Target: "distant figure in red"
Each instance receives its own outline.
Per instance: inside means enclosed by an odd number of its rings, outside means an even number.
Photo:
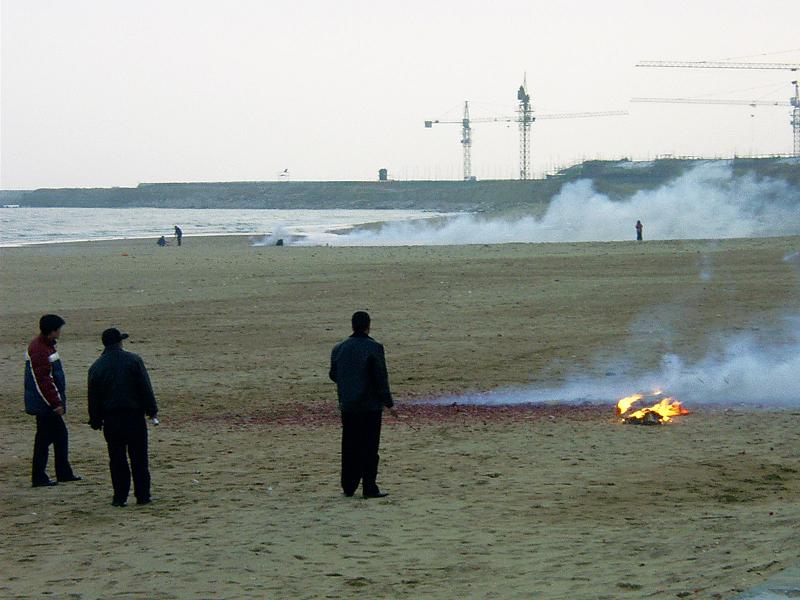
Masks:
[[[637,220],[635,227],[636,231],[636,237],[637,241],[642,241],[643,239],[642,233],[643,229],[643,226],[640,220]]]

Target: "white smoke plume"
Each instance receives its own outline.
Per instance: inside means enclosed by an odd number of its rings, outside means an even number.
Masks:
[[[275,228],[273,232],[265,235],[259,238],[253,237],[250,238],[251,246],[255,247],[268,246],[275,246],[278,240],[284,240],[284,243],[288,245],[293,236],[284,226],[280,225]]]
[[[504,405],[530,403],[610,403],[634,393],[661,390],[689,405],[718,404],[728,406],[799,407],[800,401],[800,319],[790,319],[786,325],[792,330],[791,339],[767,348],[753,337],[743,336],[728,340],[721,350],[715,351],[696,363],[689,363],[674,353],[663,356],[661,368],[657,372],[638,376],[626,376],[624,367],[601,378],[575,377],[562,386],[547,388],[537,387],[493,390],[489,392],[431,399],[436,404],[459,404]]]
[[[659,390],[689,405],[713,404],[727,406],[799,408],[800,404],[800,315],[786,316],[782,323],[780,339],[765,339],[749,333],[717,339],[711,350],[700,360],[692,362],[680,356],[673,346],[671,338],[673,324],[680,316],[680,306],[667,305],[653,308],[653,314],[643,314],[641,319],[651,330],[656,326],[658,338],[671,350],[663,355],[658,371],[634,376],[635,366],[622,360],[601,364],[596,371],[606,373],[601,377],[573,376],[563,386],[502,389],[482,393],[436,398],[430,401],[440,404],[504,405],[530,403],[610,403],[634,393],[646,393]],[[793,251],[781,259],[793,267],[800,283],[800,251]],[[712,277],[708,263],[702,262],[700,276]],[[638,324],[633,322],[631,333],[636,336]]]
[[[545,215],[540,218],[525,217],[514,220],[489,219],[474,215],[463,215],[442,223],[390,223],[376,231],[357,230],[325,241],[332,245],[358,246],[405,245],[450,245],[487,243],[609,241],[634,239],[636,219],[643,221],[645,239],[686,239],[755,237],[799,234],[800,230],[798,215],[798,191],[782,180],[759,179],[754,175],[735,176],[729,163],[709,162],[700,164],[673,181],[655,190],[641,190],[626,200],[614,200],[596,191],[591,181],[583,180],[568,184],[552,199]]]

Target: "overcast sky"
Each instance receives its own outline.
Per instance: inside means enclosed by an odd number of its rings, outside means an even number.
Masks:
[[[791,152],[790,108],[629,103],[630,97],[643,96],[789,100],[793,72],[652,69],[634,68],[641,59],[725,60],[800,62],[800,4],[794,0],[739,1],[735,0],[480,1],[462,0],[357,1],[179,0],[2,0],[2,60],[0,120],[0,189],[51,187],[132,186],[140,182],[274,180],[287,168],[292,180],[373,180],[382,166],[396,179],[461,178],[460,126],[440,125],[424,129],[425,118],[460,119],[464,101],[470,100],[472,117],[514,114],[516,91],[525,73],[536,113],[630,110],[629,116],[539,121],[533,124],[532,167],[537,174],[587,158],[651,158],[662,154],[718,156]],[[516,178],[518,171],[518,132],[515,125],[475,124],[472,171],[480,178]]]

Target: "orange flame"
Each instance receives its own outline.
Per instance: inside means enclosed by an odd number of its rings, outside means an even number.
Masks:
[[[641,394],[634,394],[621,399],[617,402],[616,414],[625,419],[637,420],[642,419],[649,413],[655,413],[660,417],[660,421],[665,423],[670,421],[672,417],[682,415],[689,414],[688,410],[682,406],[680,402],[671,397],[663,397],[656,403],[649,407],[639,409],[629,413],[633,405],[646,397],[651,398],[657,398],[663,395],[661,390],[656,390],[651,394],[647,395]]]

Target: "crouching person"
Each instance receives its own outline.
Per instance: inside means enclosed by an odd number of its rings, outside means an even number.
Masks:
[[[114,493],[112,506],[126,507],[132,477],[137,504],[147,504],[151,502],[148,460],[148,442],[145,415],[155,418],[158,409],[148,373],[142,360],[138,355],[123,350],[122,341],[130,336],[112,327],[102,333],[104,351],[88,370],[88,407],[90,424],[94,430],[103,429],[108,448],[111,476]]]

